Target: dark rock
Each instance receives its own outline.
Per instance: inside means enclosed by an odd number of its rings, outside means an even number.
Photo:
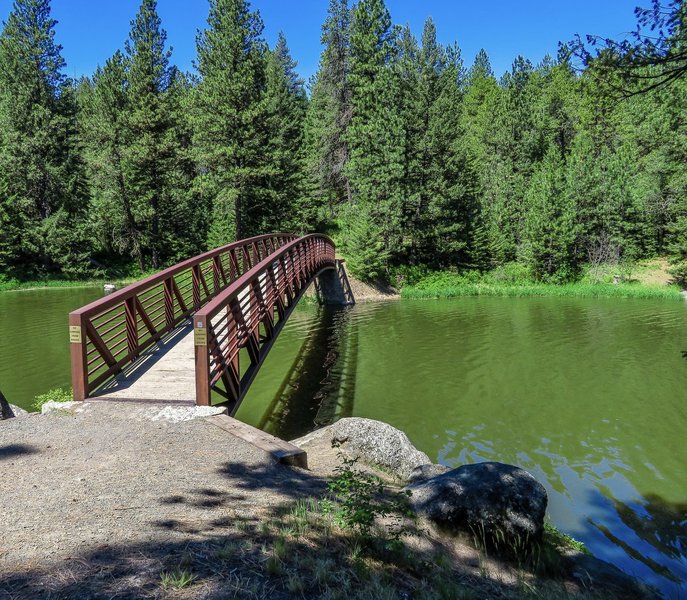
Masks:
[[[15,417],[15,415],[10,404],[8,402],[1,391],[0,393],[0,420],[3,420]]]
[[[416,467],[410,474],[407,480],[411,483],[416,483],[430,479],[436,476],[441,475],[451,470],[451,468],[447,466],[439,464],[426,464]]]
[[[481,541],[507,549],[518,549],[540,540],[543,534],[547,497],[546,489],[529,473],[518,467],[495,462],[486,462],[462,466],[431,478],[413,483],[404,489],[411,491],[410,503],[416,512],[443,527],[470,532]]]

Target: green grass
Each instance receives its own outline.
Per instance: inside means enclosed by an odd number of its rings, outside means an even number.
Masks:
[[[544,542],[561,549],[566,550],[573,550],[588,555],[592,555],[584,543],[562,532],[549,522],[547,521],[544,525]]]
[[[676,286],[651,286],[634,283],[611,284],[607,283],[572,283],[559,285],[542,283],[507,283],[476,281],[466,281],[462,275],[450,273],[433,274],[414,285],[403,287],[400,296],[407,299],[431,298],[440,299],[467,296],[522,297],[569,297],[592,298],[625,298],[681,300],[680,288]]]
[[[162,588],[166,590],[173,589],[179,590],[187,587],[197,579],[197,577],[185,570],[177,570],[170,572],[162,572],[160,576],[160,584]]]

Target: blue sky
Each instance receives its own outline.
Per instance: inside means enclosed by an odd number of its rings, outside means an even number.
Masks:
[[[419,38],[425,18],[431,15],[437,25],[439,40],[444,43],[458,42],[468,67],[479,49],[484,47],[489,55],[496,75],[500,75],[509,68],[514,58],[520,53],[536,63],[549,53],[555,56],[558,40],[570,40],[576,32],[619,37],[634,28],[633,8],[639,3],[647,5],[649,0],[457,0],[386,0],[394,23],[409,24]],[[52,0],[52,16],[59,21],[56,30],[57,41],[63,46],[63,55],[67,62],[66,74],[73,77],[90,74],[118,49],[122,48],[128,35],[130,21],[138,8],[139,0]],[[307,80],[316,70],[320,52],[320,27],[326,16],[328,0],[253,0],[252,7],[259,10],[265,24],[265,37],[272,46],[280,29],[284,32],[294,57],[299,62],[299,73]],[[190,70],[195,56],[195,40],[198,29],[205,27],[208,5],[207,0],[158,0],[158,10],[168,34],[168,42],[174,49],[173,62],[184,70]],[[0,19],[4,21],[11,10],[12,0],[0,0]]]

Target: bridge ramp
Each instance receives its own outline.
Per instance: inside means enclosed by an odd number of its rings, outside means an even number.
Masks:
[[[127,401],[152,402],[168,404],[195,404],[196,391],[194,346],[192,326],[189,322],[172,331],[164,338],[155,344],[133,363],[95,394],[92,399],[115,401]]]

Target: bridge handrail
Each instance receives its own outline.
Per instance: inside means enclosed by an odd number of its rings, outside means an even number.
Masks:
[[[196,404],[209,406],[213,389],[226,398],[234,413],[281,328],[310,282],[322,270],[335,267],[335,247],[332,239],[320,234],[310,234],[289,242],[246,272],[195,314],[193,320],[196,355]],[[240,355],[242,349],[248,350],[250,366],[241,374]],[[222,381],[224,390],[217,386]]]
[[[69,315],[72,380],[75,400],[82,400],[126,365],[137,358],[143,350],[163,336],[259,262],[298,237],[291,234],[267,234],[242,240],[220,247],[184,261],[161,271],[74,311]]]

